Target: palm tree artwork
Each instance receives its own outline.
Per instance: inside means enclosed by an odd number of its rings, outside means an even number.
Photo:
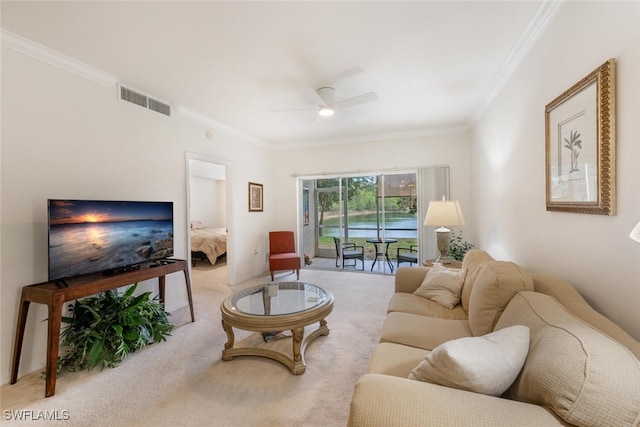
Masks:
[[[579,171],[578,164],[578,157],[582,148],[582,142],[580,133],[576,130],[572,130],[570,133],[569,139],[563,138],[565,143],[565,147],[571,151],[571,169],[568,173]]]

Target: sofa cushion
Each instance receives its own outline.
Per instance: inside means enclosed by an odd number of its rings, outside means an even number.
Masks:
[[[533,291],[533,281],[529,274],[519,266],[511,262],[499,261],[489,261],[481,264],[476,268],[476,275],[470,296],[468,313],[471,330],[475,336],[481,336],[493,331],[494,327],[505,307],[514,295],[520,291]]]
[[[421,284],[414,294],[431,300],[449,309],[453,309],[460,301],[460,295],[464,281],[465,274],[466,270],[462,269],[450,269],[445,267],[441,264],[435,264],[428,272]]]
[[[388,305],[387,312],[402,312],[415,314],[423,316],[442,318],[446,319],[467,320],[467,315],[459,304],[451,310],[431,300],[412,294],[399,292],[393,295]]]
[[[468,314],[469,299],[477,273],[477,267],[482,263],[495,260],[488,253],[482,250],[469,250],[466,254],[463,260],[462,267],[466,272],[463,288],[461,294],[461,303],[464,309]]]
[[[552,427],[567,426],[550,411],[540,406],[494,397],[417,381],[412,381],[387,375],[367,374],[360,378],[355,387],[347,427],[400,427],[421,426],[458,427],[462,426],[485,427],[507,426],[512,427]]]
[[[454,320],[423,316],[407,313],[393,312],[388,314],[383,325],[380,342],[393,342],[429,350],[433,349],[447,341],[459,338],[472,336],[467,320]]]
[[[526,326],[516,325],[479,337],[468,337],[449,341],[435,348],[409,375],[409,379],[434,383],[459,389],[497,396],[505,392],[517,377],[525,361],[529,348],[529,330]]]
[[[377,345],[370,358],[367,373],[372,373],[381,374],[399,377],[406,379],[411,372],[425,357],[429,352],[429,350],[388,342],[384,342]]]
[[[531,332],[530,352],[521,373],[504,396],[548,407],[568,423],[579,426],[636,425],[640,424],[640,361],[624,346],[575,316],[553,298],[547,295],[533,292],[519,292],[505,309],[496,329],[516,324],[528,325]]]
[[[531,274],[534,281],[534,288],[535,292],[547,294],[553,297],[569,311],[574,315],[584,321],[590,324],[628,348],[637,358],[640,358],[640,342],[637,341],[619,326],[609,319],[593,309],[570,283],[561,278],[554,275],[543,273]]]

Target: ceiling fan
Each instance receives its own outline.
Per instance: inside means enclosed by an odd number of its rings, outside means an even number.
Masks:
[[[379,98],[375,92],[369,92],[359,95],[336,101],[334,84],[341,80],[354,76],[363,72],[359,66],[346,71],[326,82],[316,90],[309,88],[304,89],[307,95],[316,105],[316,107],[283,109],[275,109],[271,111],[276,112],[305,111],[317,111],[318,116],[328,117],[334,115],[337,110],[344,110],[356,106],[377,101]]]

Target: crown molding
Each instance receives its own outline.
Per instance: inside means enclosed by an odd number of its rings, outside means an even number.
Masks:
[[[467,133],[469,129],[467,126],[453,126],[447,127],[420,129],[407,131],[380,133],[365,135],[343,138],[334,138],[318,140],[312,140],[296,143],[290,143],[274,144],[270,147],[275,150],[289,150],[323,146],[378,142],[416,138],[440,135]]]
[[[175,109],[178,115],[198,123],[210,129],[222,132],[266,149],[272,149],[272,146],[255,137],[223,124],[207,116],[206,115],[190,109],[182,105],[176,105]]]
[[[115,86],[119,81],[117,77],[47,47],[14,33],[2,28],[1,33],[2,46],[6,47],[20,53],[90,80],[106,86]]]
[[[538,7],[532,18],[522,34],[511,49],[505,60],[491,82],[481,104],[472,116],[469,124],[469,128],[473,126],[484,112],[489,107],[534,45],[537,40],[547,28],[555,16],[557,12],[564,4],[566,0],[544,0]]]
[[[119,78],[113,75],[42,45],[1,27],[1,42],[2,46],[87,79],[109,87],[115,86],[119,84]],[[206,126],[229,134],[251,143],[267,148],[271,148],[271,146],[254,137],[222,124],[202,114],[198,113],[183,106],[176,107],[178,114]]]

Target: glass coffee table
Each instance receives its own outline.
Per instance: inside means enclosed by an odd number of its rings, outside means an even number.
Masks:
[[[241,291],[225,299],[221,305],[222,325],[227,335],[228,340],[222,353],[222,361],[230,361],[236,357],[245,355],[266,357],[277,361],[288,367],[293,375],[302,375],[305,371],[304,352],[308,344],[319,336],[325,336],[330,333],[325,319],[333,309],[334,298],[331,293],[315,285],[298,282],[281,282],[281,283],[256,286]],[[292,356],[264,347],[234,347],[234,335],[233,328],[258,332],[273,332],[291,330]],[[304,338],[305,326],[319,322],[319,327]]]

